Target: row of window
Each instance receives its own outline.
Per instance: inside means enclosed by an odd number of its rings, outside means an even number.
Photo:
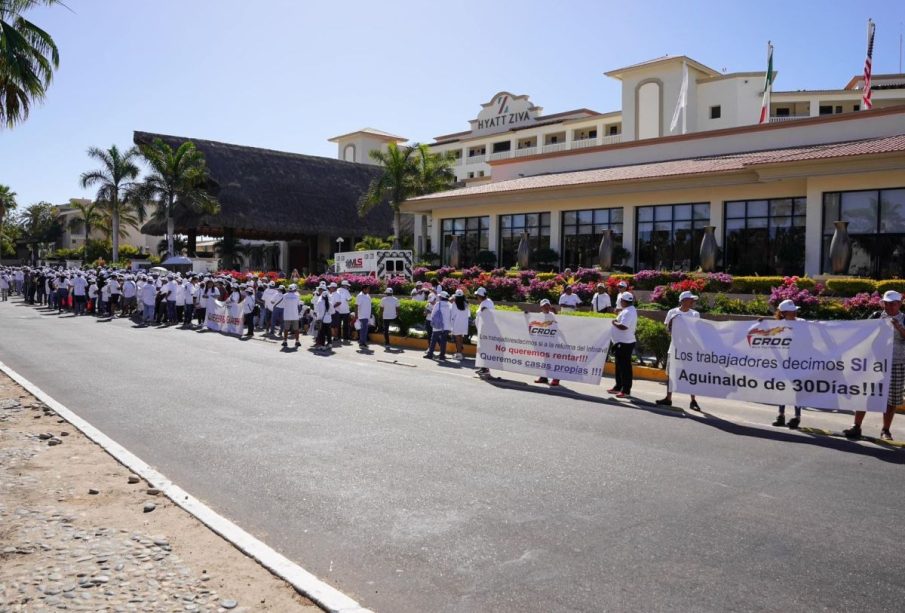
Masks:
[[[722,268],[734,274],[804,274],[806,203],[803,197],[773,199],[725,202],[721,260]],[[896,276],[905,268],[905,189],[824,193],[823,218],[822,271],[829,271],[829,246],[837,220],[847,221],[854,252],[849,274],[879,277]],[[635,254],[629,263],[637,269],[693,270],[699,266],[699,251],[706,227],[710,224],[710,203],[684,203],[669,205],[640,206],[635,209],[636,219]],[[620,207],[569,211],[561,212],[561,266],[566,267],[589,267],[598,263],[598,246],[605,230],[612,230],[615,246],[623,244],[624,209]],[[527,233],[530,251],[550,248],[551,213],[525,213],[499,216],[498,257],[500,265],[510,267],[516,263],[518,245],[523,235]],[[453,236],[458,236],[463,265],[468,266],[474,263],[479,252],[489,248],[490,216],[441,220],[442,254],[445,262]]]

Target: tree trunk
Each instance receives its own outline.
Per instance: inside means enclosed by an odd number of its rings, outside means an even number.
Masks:
[[[90,224],[86,222],[85,225],[85,238],[83,244],[83,256],[82,260],[83,264],[87,263],[87,251],[88,243],[90,235]]]
[[[172,215],[168,215],[167,220],[167,253],[168,257],[172,257],[174,254],[174,240],[175,222]]]
[[[113,207],[112,214],[112,262],[119,262],[119,231],[120,223],[118,206],[118,202],[117,198],[113,198],[111,205]]]
[[[401,218],[401,214],[398,208],[394,208],[394,217],[393,221],[394,227],[394,238],[392,246],[393,249],[396,250],[400,249]]]
[[[187,249],[189,257],[197,257],[196,251],[197,247],[197,230],[193,228],[188,231],[187,238]]]

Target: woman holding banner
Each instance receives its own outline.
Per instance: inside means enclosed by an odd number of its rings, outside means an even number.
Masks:
[[[870,316],[881,320],[880,325],[891,325],[894,330],[893,360],[889,383],[889,390],[886,410],[883,416],[883,424],[880,436],[881,440],[893,440],[890,429],[895,413],[896,407],[902,403],[905,384],[905,314],[901,313],[902,294],[896,291],[891,290],[885,292],[882,298],[883,311]],[[844,436],[856,440],[862,436],[861,425],[865,416],[865,411],[855,411],[854,426],[843,431]]]
[[[786,299],[779,304],[774,318],[778,320],[792,321],[800,319],[797,315],[798,308],[791,299]],[[785,417],[785,405],[778,405],[778,415],[772,426],[781,427],[787,425],[789,429],[797,429],[800,424],[802,406],[794,406],[795,417],[789,420],[788,424],[786,424]]]
[[[542,299],[540,302],[540,308],[543,315],[543,321],[555,321],[555,312],[552,307],[551,302],[547,299]],[[560,385],[560,380],[555,378],[550,381],[545,375],[536,379],[534,383],[548,384],[552,387],[556,387]]]
[[[692,308],[699,297],[688,291],[683,291],[679,297],[679,306],[668,311],[664,323],[671,336],[672,331],[673,321],[679,317],[699,318],[700,316],[698,311]],[[672,406],[672,393],[669,380],[667,377],[667,392],[664,398],[655,401],[655,404],[662,406]],[[696,400],[696,396],[692,394],[689,409],[697,411],[702,411]],[[671,342],[668,352],[668,356],[672,354],[674,349]],[[668,373],[668,366],[665,371]]]

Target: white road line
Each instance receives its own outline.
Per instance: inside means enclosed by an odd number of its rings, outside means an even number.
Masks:
[[[143,478],[190,514],[241,551],[261,564],[271,572],[287,581],[299,592],[330,613],[371,613],[356,601],[329,585],[214,511],[179,487],[153,468],[47,394],[36,385],[1,361],[0,369],[72,425],[101,447],[123,465]]]

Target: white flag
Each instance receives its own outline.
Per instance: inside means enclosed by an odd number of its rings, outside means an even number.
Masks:
[[[683,62],[683,79],[675,109],[670,125],[670,132],[674,132],[677,126],[680,116],[680,112],[684,114],[686,112],[688,86],[688,80],[689,76],[688,71],[687,64]],[[685,126],[684,115],[683,116],[683,126],[682,133],[685,134]]]

